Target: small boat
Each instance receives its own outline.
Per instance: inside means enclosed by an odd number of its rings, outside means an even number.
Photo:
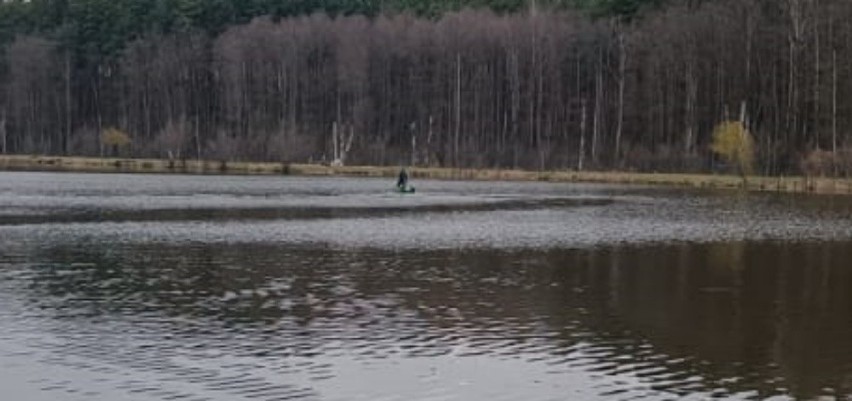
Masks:
[[[410,185],[403,185],[405,186],[400,186],[396,187],[397,192],[405,194],[412,194],[416,192],[415,187],[414,187]]]

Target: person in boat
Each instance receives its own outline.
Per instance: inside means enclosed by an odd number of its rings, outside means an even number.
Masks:
[[[397,187],[401,189],[405,189],[408,185],[408,174],[405,168],[402,168],[399,174],[397,183]]]

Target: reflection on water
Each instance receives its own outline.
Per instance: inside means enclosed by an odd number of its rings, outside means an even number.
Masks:
[[[62,246],[29,250],[29,254],[2,252],[2,260],[26,259],[31,263],[5,263],[2,275],[2,359],[18,363],[65,366],[115,389],[147,394],[152,399],[196,395],[218,399],[255,395],[257,399],[426,399],[443,396],[477,400],[499,395],[505,399],[552,399],[572,392],[587,398],[627,399],[641,395],[653,399],[691,395],[762,398],[774,395],[801,397],[852,393],[852,270],[849,244],[730,243],[713,245],[537,251],[390,252],[248,246],[146,247],[95,249]],[[63,392],[70,387],[48,381],[43,387]]]
[[[847,397],[852,395],[852,245],[846,235],[849,203],[838,198],[734,197],[612,187],[434,183],[435,194],[413,199],[384,197],[367,203],[322,193],[327,181],[258,181],[240,184],[155,177],[127,192],[149,198],[150,215],[114,199],[93,206],[77,196],[125,196],[115,185],[88,184],[118,178],[33,175],[18,189],[0,176],[0,387],[11,400],[476,400],[784,398]],[[199,205],[178,211],[154,187],[157,180],[196,203],[194,192],[207,191]],[[234,204],[212,208],[208,198],[225,199],[242,191],[250,195]],[[347,181],[331,181],[340,193],[357,193],[382,182],[356,181],[358,189],[338,189]],[[200,221],[198,230],[175,235],[184,220]],[[79,220],[94,209],[118,218]],[[213,241],[203,235],[215,231],[232,236],[230,241]],[[208,222],[199,209],[225,214]],[[62,207],[63,199],[78,201],[78,206]],[[27,207],[24,198],[41,200]],[[256,232],[266,224],[276,230]],[[311,234],[310,241],[291,240]]]

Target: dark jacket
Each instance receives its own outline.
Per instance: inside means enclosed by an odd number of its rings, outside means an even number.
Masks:
[[[403,187],[407,186],[408,180],[408,175],[404,168],[403,170],[400,171],[397,183],[398,188],[399,187]]]

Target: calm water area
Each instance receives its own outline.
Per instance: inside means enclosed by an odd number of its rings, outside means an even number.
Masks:
[[[413,181],[417,194],[397,194],[388,179],[333,178],[0,173],[0,399],[34,401],[192,400],[329,400],[352,401],[427,400],[492,401],[501,400],[852,399],[852,198],[724,192],[581,184]]]

